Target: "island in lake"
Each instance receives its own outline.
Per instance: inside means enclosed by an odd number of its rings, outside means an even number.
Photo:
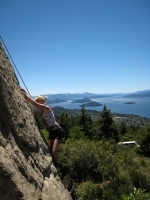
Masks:
[[[84,106],[85,107],[91,107],[100,106],[104,105],[97,102],[93,101],[90,102],[86,103],[87,104],[80,105],[80,107]]]
[[[62,103],[68,101],[65,99],[59,99],[57,98],[53,100],[49,100],[48,99],[47,104],[59,103]]]
[[[135,102],[126,102],[123,104],[135,104]]]
[[[86,97],[84,98],[75,100],[70,103],[85,103],[93,101]]]

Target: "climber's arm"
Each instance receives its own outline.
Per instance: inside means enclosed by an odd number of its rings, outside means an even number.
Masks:
[[[24,95],[28,102],[29,102],[34,106],[41,110],[47,109],[47,106],[45,104],[41,104],[33,100],[25,91],[21,90],[22,94]]]

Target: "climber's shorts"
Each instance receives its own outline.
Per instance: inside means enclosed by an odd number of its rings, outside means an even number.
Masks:
[[[65,138],[65,131],[60,127],[56,128],[58,129],[52,129],[50,128],[48,129],[49,133],[49,140],[55,140],[53,139],[63,140],[61,139]]]

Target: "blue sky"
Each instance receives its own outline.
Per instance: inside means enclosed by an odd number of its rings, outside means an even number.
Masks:
[[[0,34],[3,39],[16,66],[31,95],[65,93],[81,93],[85,92],[102,93],[133,92],[140,90],[150,89],[150,0],[12,0],[0,0]],[[24,86],[19,77],[21,87],[25,87]]]

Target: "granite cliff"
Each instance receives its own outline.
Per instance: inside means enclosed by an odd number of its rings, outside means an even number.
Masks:
[[[33,109],[29,103],[25,99],[23,95],[21,94],[18,80],[14,70],[4,49],[1,43],[0,46],[0,200],[71,200],[70,194],[65,189],[60,179],[56,169],[53,164],[51,155],[49,153],[48,147],[46,143],[43,139],[39,131],[35,120],[33,114]]]

